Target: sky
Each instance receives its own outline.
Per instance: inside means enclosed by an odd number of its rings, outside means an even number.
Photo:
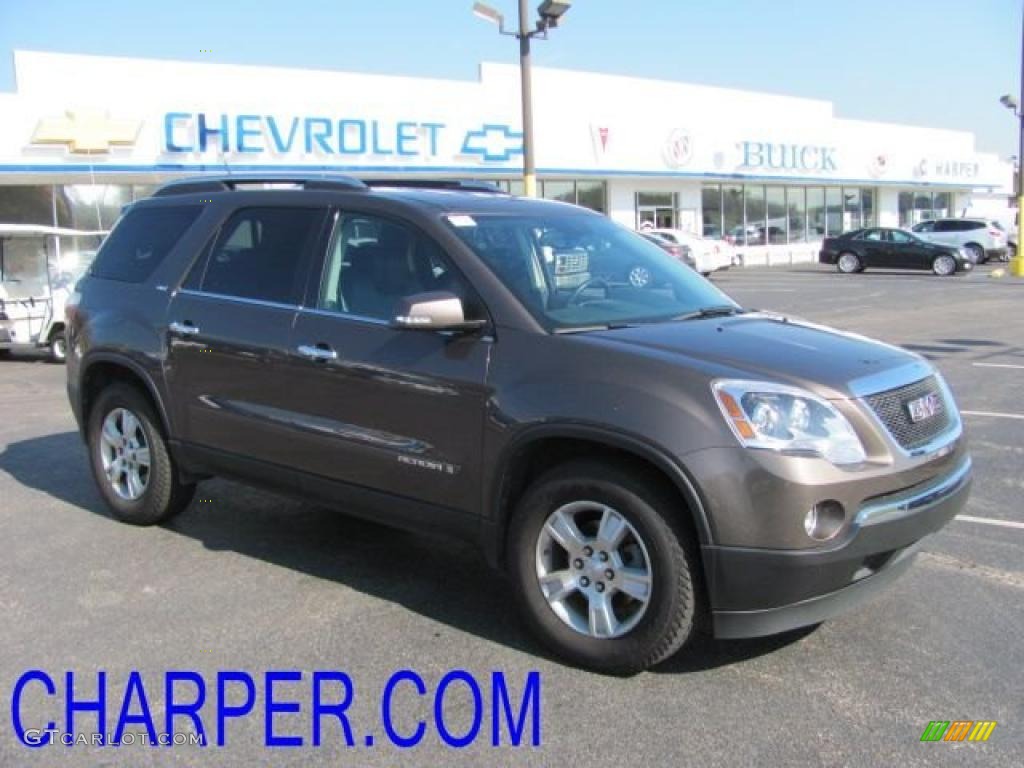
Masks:
[[[1020,94],[1022,0],[573,0],[564,25],[534,47],[536,65],[679,81],[830,100],[838,117],[973,131],[979,148],[1006,157],[1017,154],[1018,121],[997,101],[1003,93]],[[282,66],[474,80],[481,61],[516,62],[516,41],[498,35],[495,27],[471,14],[472,0],[229,0],[0,0],[0,92],[14,90],[13,49]],[[490,0],[510,19],[517,13],[515,0]]]

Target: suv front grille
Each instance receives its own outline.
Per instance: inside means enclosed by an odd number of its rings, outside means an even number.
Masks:
[[[868,396],[865,400],[898,444],[906,450],[913,450],[927,444],[937,436],[947,430],[951,422],[948,403],[942,389],[933,375],[917,382],[894,389]],[[933,393],[938,396],[938,409],[933,415],[916,422],[912,421],[909,408],[909,403]]]

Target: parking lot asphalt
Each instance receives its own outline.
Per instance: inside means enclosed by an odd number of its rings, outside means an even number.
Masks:
[[[949,765],[1019,766],[1024,752],[1024,528],[994,525],[1024,521],[1024,281],[990,278],[988,266],[962,279],[873,271],[849,277],[809,264],[786,268],[730,270],[714,282],[745,306],[776,310],[905,346],[929,357],[947,377],[964,412],[976,465],[974,490],[965,515],[986,521],[955,520],[928,541],[910,572],[875,600],[817,628],[759,640],[706,643],[632,679],[605,677],[564,666],[543,654],[513,613],[510,589],[472,550],[450,542],[402,533],[221,480],[202,483],[192,508],[162,528],[138,529],[112,521],[95,491],[65,397],[63,368],[25,357],[0,364],[0,765],[190,765],[202,761],[215,765],[501,765],[558,766]],[[351,717],[358,747],[346,748],[335,725],[320,748],[265,749],[263,716],[232,722],[227,747],[24,747],[14,738],[11,707],[14,682],[28,669],[44,669],[63,685],[63,672],[73,669],[79,697],[95,693],[98,669],[108,673],[108,723],[116,717],[130,671],[141,672],[154,715],[163,717],[163,672],[194,669],[213,681],[218,670],[303,670],[308,682],[292,689],[306,703],[310,670],[345,670],[356,685]],[[460,751],[442,745],[432,727],[418,747],[402,751],[382,737],[380,691],[395,670],[413,669],[432,687],[446,670],[464,668],[484,683],[498,669],[518,692],[529,670],[540,671],[542,745],[492,748],[487,737]],[[997,720],[988,743],[920,743],[921,733],[931,720]],[[430,696],[418,698],[408,688],[394,698],[393,720],[404,733],[429,714]],[[27,723],[63,719],[63,712],[36,687],[20,709]],[[461,733],[471,724],[470,698],[453,693],[445,701],[446,723]],[[309,734],[308,703],[305,716],[278,715],[278,729]],[[95,730],[95,720],[79,714],[82,730]]]

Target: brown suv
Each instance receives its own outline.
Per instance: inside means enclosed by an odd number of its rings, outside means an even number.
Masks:
[[[137,524],[156,524],[187,507],[198,480],[221,475],[333,504],[346,512],[412,529],[444,532],[477,543],[494,566],[507,570],[528,623],[548,646],[578,665],[625,674],[653,665],[680,649],[701,625],[720,637],[759,636],[821,621],[880,589],[908,566],[921,539],[943,526],[965,503],[972,469],[954,399],[940,375],[923,359],[898,348],[775,315],[743,310],[715,287],[647,240],[590,211],[559,203],[517,198],[458,183],[363,182],[349,178],[234,178],[174,182],[127,210],[101,249],[68,309],[68,388],[99,490],[118,519]],[[559,279],[559,252],[588,263],[585,281]],[[654,277],[641,288],[624,277],[638,263]]]

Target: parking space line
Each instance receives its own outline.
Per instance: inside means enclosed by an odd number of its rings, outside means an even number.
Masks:
[[[966,522],[1019,529],[1024,529],[1024,523],[1019,522],[972,516],[968,515],[957,515],[954,519]]]
[[[993,363],[980,363],[976,362],[971,364],[976,367],[1014,369],[1024,370],[1024,365]]]
[[[959,412],[963,415],[983,417],[1000,418],[1019,420],[1024,420],[1024,414],[1018,414],[994,412],[982,411],[962,410]]]

